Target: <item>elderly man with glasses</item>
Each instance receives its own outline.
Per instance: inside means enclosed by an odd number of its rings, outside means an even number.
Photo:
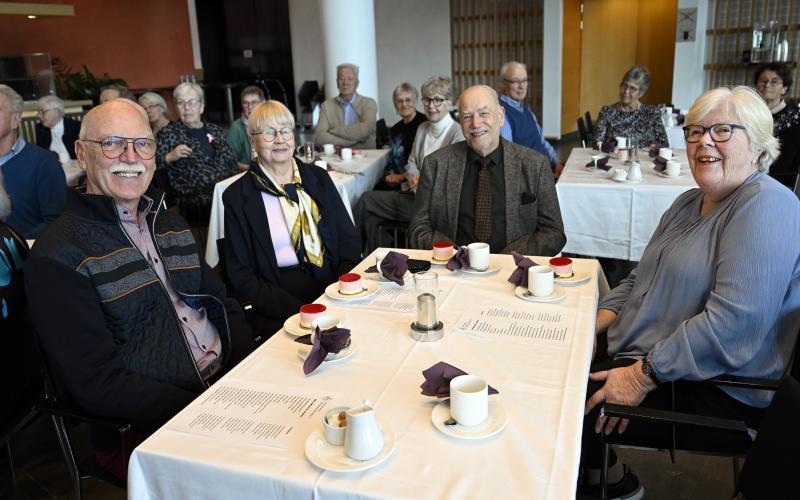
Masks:
[[[323,144],[328,143],[346,147],[374,149],[376,142],[376,125],[377,105],[373,99],[357,94],[359,67],[353,64],[345,63],[337,66],[337,87],[339,91],[339,96],[328,99],[321,104],[319,119],[316,127],[315,142]]]
[[[255,160],[255,155],[251,147],[247,131],[248,121],[251,112],[260,104],[265,101],[265,96],[263,91],[259,86],[252,85],[244,88],[241,93],[241,101],[242,113],[240,119],[234,121],[228,131],[227,140],[230,148],[234,154],[239,167],[244,170],[250,167],[251,162]]]
[[[5,222],[23,235],[27,239],[35,239],[43,229],[59,215],[64,204],[66,185],[65,174],[58,162],[46,151],[35,145],[27,143],[20,133],[20,124],[23,107],[23,99],[17,92],[7,85],[0,84],[0,169],[5,180],[5,188],[13,202],[13,208]]]
[[[58,97],[54,95],[42,96],[38,101],[38,115],[41,121],[36,126],[36,145],[44,149],[51,151],[58,156],[59,161],[63,163],[75,158],[75,142],[78,138],[80,127],[80,122],[64,116],[64,102]]]
[[[79,166],[88,173],[85,194],[70,190],[63,214],[42,234],[24,266],[30,313],[52,371],[80,407],[99,416],[129,420],[135,427],[136,438],[143,439],[207,388],[220,374],[233,366],[250,351],[249,331],[238,303],[226,297],[224,286],[200,257],[199,248],[184,220],[163,208],[163,193],[149,187],[155,167],[156,144],[145,112],[138,104],[122,98],[96,107],[85,116],[76,149]],[[124,478],[124,458],[116,447],[119,438],[98,431],[92,434],[99,461],[112,472]]]
[[[527,94],[529,80],[526,65],[515,61],[511,61],[504,64],[500,69],[501,89],[500,103],[505,113],[505,121],[500,131],[501,137],[511,142],[528,147],[537,151],[547,157],[553,170],[560,173],[563,168],[554,149],[545,139],[541,128],[532,109],[524,104],[524,100]]]

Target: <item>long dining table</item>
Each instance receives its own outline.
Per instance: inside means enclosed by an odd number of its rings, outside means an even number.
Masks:
[[[555,288],[562,300],[552,303],[531,303],[515,296],[515,286],[506,281],[515,268],[511,255],[492,255],[490,273],[476,274],[433,266],[438,275],[437,310],[444,327],[443,340],[419,343],[410,337],[410,323],[416,319],[414,281],[408,274],[403,286],[375,281],[375,275],[363,271],[376,260],[371,254],[354,269],[379,290],[375,296],[346,303],[323,296],[318,300],[352,332],[352,356],[324,363],[309,375],[304,375],[298,344],[287,331],[279,331],[134,450],[127,473],[129,499],[308,498],[574,498],[579,467],[581,427],[598,297],[607,291],[606,280],[596,259],[574,259],[575,276],[583,281]],[[493,427],[495,434],[475,440],[443,433],[434,425],[436,409],[445,403],[421,394],[422,371],[441,360],[484,379],[500,393],[490,397],[490,416],[505,414],[505,427]],[[330,407],[359,405],[368,398],[392,448],[384,448],[382,461],[366,471],[354,460],[342,459],[320,469],[306,457],[316,455],[323,414]],[[295,411],[273,432],[277,423],[261,413],[266,402],[290,401]],[[430,259],[431,251],[399,250],[414,258]],[[253,412],[245,412],[242,400],[259,402]],[[547,262],[546,258],[532,257],[535,262]]]
[[[574,148],[571,153],[556,184],[556,188],[567,241],[563,251],[580,255],[638,261],[664,213],[680,194],[698,186],[690,173],[685,149],[673,149],[674,159],[682,164],[680,177],[669,178],[654,171],[654,164],[647,151],[640,151],[638,155],[642,176],[641,182],[618,182],[609,177],[609,173],[601,169],[587,169],[586,165],[593,161],[592,155],[602,155],[599,151],[586,148]],[[613,168],[628,168],[624,161],[611,157],[607,163]]]
[[[330,175],[349,215],[353,219],[352,209],[365,192],[371,190],[382,177],[384,169],[388,159],[389,150],[361,150],[360,155],[349,161],[344,161],[332,155],[322,155],[321,159],[331,168]],[[206,261],[211,268],[215,267],[219,261],[219,257],[216,240],[224,237],[224,207],[221,199],[224,191],[244,174],[240,173],[217,183],[214,189],[205,254]]]

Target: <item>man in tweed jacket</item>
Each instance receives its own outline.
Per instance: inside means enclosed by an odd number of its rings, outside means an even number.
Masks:
[[[459,118],[466,141],[443,148],[424,159],[414,212],[409,227],[411,244],[415,248],[430,249],[434,241],[450,241],[462,246],[480,240],[489,243],[492,253],[508,253],[515,251],[527,255],[555,255],[562,249],[566,241],[552,174],[547,158],[532,150],[500,139],[500,130],[504,120],[504,114],[495,91],[487,86],[480,85],[466,89],[459,99]],[[481,163],[485,163],[491,181],[490,232],[488,237],[479,238],[475,231],[479,216],[479,201],[477,195]]]

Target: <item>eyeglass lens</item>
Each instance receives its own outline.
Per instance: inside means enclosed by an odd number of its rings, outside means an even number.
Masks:
[[[102,139],[100,142],[101,149],[105,156],[111,159],[117,158],[124,154],[129,143],[133,144],[135,152],[144,160],[148,160],[154,157],[156,152],[156,144],[155,140],[148,138],[127,138],[113,136]]]

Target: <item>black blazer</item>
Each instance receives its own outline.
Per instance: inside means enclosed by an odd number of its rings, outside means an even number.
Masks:
[[[239,298],[252,302],[256,312],[269,318],[284,320],[298,311],[303,302],[282,287],[267,217],[261,194],[251,173],[247,173],[231,185],[223,194],[225,217],[225,268],[229,282]],[[360,261],[360,237],[328,173],[319,167],[299,163],[299,171],[303,188],[315,200],[321,214],[318,228],[331,264],[331,282],[335,281],[341,273],[348,272]]]
[[[71,159],[76,159],[75,148],[75,141],[78,140],[81,125],[78,121],[65,117],[63,118],[64,126],[64,131],[62,140]],[[51,131],[40,122],[36,124],[36,145],[48,151],[51,144]]]

